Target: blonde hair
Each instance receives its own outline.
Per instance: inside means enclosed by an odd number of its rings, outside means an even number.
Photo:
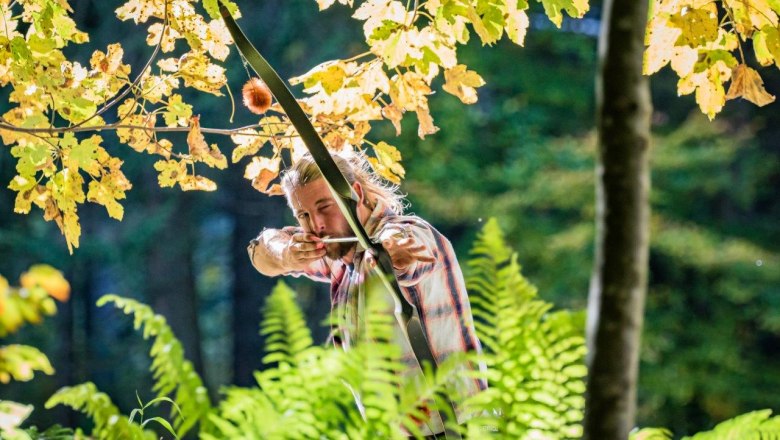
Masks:
[[[377,201],[381,201],[384,206],[396,214],[401,215],[407,205],[404,194],[400,192],[399,186],[384,180],[375,173],[364,153],[350,151],[346,152],[331,153],[338,168],[346,178],[350,185],[359,182],[364,192],[364,202],[371,208],[376,206]],[[323,177],[311,154],[306,153],[284,172],[281,179],[281,186],[289,202],[292,191],[318,179]]]

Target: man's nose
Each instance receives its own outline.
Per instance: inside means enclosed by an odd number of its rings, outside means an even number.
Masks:
[[[324,218],[320,216],[312,216],[311,219],[311,224],[314,233],[320,233],[325,231],[325,225]]]

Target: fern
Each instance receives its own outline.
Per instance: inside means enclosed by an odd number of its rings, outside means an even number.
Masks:
[[[261,333],[265,338],[265,349],[267,354],[262,361],[267,364],[275,362],[284,363],[295,366],[300,362],[307,351],[312,345],[312,337],[302,313],[295,300],[295,292],[283,283],[278,283],[267,299],[264,318],[261,324]]]
[[[294,298],[294,293],[280,281],[267,300],[262,330],[269,344],[266,362],[277,362],[276,366],[254,374],[259,387],[249,389],[234,387],[229,388],[217,414],[213,414],[210,419],[215,432],[201,436],[205,440],[215,440],[219,438],[260,439],[320,439],[407,438],[400,426],[406,426],[411,433],[420,433],[414,418],[425,419],[419,407],[442,392],[456,369],[447,365],[440,367],[438,374],[430,382],[402,385],[405,367],[400,361],[400,348],[394,341],[395,318],[392,313],[391,301],[382,290],[368,286],[364,330],[356,346],[348,352],[311,346],[311,337]],[[365,409],[365,418],[360,414],[351,390],[358,394]]]
[[[751,440],[773,440],[780,439],[780,416],[770,417],[772,411],[767,409],[748,413],[741,415],[718,424],[713,430],[699,433],[691,437],[683,437],[683,440],[713,440],[728,439]]]
[[[77,386],[61,388],[45,402],[45,408],[50,409],[57,405],[66,405],[91,417],[95,424],[92,434],[93,437],[103,440],[125,439],[140,440],[153,440],[157,437],[153,432],[143,430],[140,426],[130,422],[126,417],[122,415],[106,394],[99,392],[93,383],[89,382]]]
[[[154,341],[149,353],[152,358],[151,372],[155,381],[153,391],[160,397],[167,396],[175,392],[173,399],[180,408],[181,412],[172,412],[173,425],[180,437],[184,436],[196,423],[200,422],[202,432],[209,432],[207,417],[212,407],[207,391],[191,363],[185,359],[182,345],[176,338],[163,316],[154,314],[150,307],[137,301],[113,295],[105,295],[98,300],[99,307],[111,302],[126,313],[134,315],[134,328],[137,330],[142,327],[144,340],[154,336]]]
[[[35,371],[39,371],[49,375],[53,374],[54,370],[45,354],[36,348],[31,346],[12,344],[13,345],[0,346],[0,383],[8,383],[12,379],[19,381],[28,381],[32,379]]]
[[[550,312],[552,305],[537,298],[537,291],[521,274],[516,255],[504,244],[503,235],[495,220],[491,218],[480,233],[471,252],[467,285],[471,295],[472,309],[478,334],[485,347],[485,354],[482,358],[489,366],[490,388],[467,402],[474,411],[482,411],[483,415],[474,418],[469,425],[469,436],[477,438],[490,434],[497,434],[506,438],[535,438],[540,436],[553,439],[579,438],[582,434],[582,422],[584,403],[585,350],[583,313]]]

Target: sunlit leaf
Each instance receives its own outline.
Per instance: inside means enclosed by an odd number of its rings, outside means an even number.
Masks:
[[[764,88],[763,81],[757,71],[743,64],[739,64],[734,70],[732,74],[732,81],[726,97],[727,100],[742,97],[758,106],[763,106],[775,101],[775,97],[767,92]]]
[[[458,97],[464,104],[472,104],[477,102],[477,98],[476,87],[480,87],[485,84],[484,80],[474,71],[467,70],[467,66],[461,64],[451,69],[445,70],[444,75],[445,79],[444,90]]]
[[[20,283],[22,287],[30,289],[36,287],[41,287],[51,296],[60,301],[65,301],[69,298],[70,290],[70,285],[63,275],[60,271],[48,265],[40,264],[32,266],[20,276]]]
[[[277,177],[279,172],[280,157],[270,158],[255,156],[247,166],[245,170],[244,178],[252,181],[252,186],[259,191],[266,193],[270,190],[269,185],[271,181]]]

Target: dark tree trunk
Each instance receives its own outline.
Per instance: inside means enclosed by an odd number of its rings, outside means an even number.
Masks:
[[[634,424],[640,336],[642,327],[648,268],[649,196],[650,185],[649,170],[650,124],[651,105],[648,79],[642,75],[642,62],[644,31],[647,18],[648,1],[608,0],[604,3],[599,49],[600,72],[597,81],[597,94],[599,141],[597,171],[597,229],[596,256],[589,297],[588,348],[589,373],[586,396],[585,438],[591,440],[625,440]]]
[[[240,174],[243,167],[238,167],[231,177],[235,198],[233,202],[232,213],[235,223],[232,248],[233,256],[232,261],[234,277],[233,294],[233,383],[242,386],[254,385],[253,372],[261,368],[261,359],[263,355],[263,341],[259,333],[259,327],[261,319],[261,309],[267,296],[277,281],[262,275],[251,265],[246,249],[251,239],[257,236],[263,227],[282,227],[287,208],[283,197],[270,197],[259,193],[252,188],[250,182],[242,178]]]
[[[165,316],[176,337],[182,342],[186,359],[191,361],[197,372],[204,378],[200,331],[198,319],[198,302],[195,284],[195,275],[193,265],[193,252],[195,237],[191,212],[192,194],[177,194],[167,201],[173,205],[165,225],[159,232],[159,237],[150,247],[147,266],[149,299],[155,312]]]

